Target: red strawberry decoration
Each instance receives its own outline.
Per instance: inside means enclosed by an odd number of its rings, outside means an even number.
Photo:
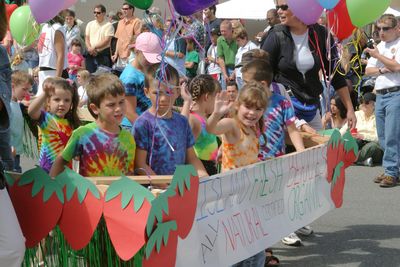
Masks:
[[[146,233],[149,238],[146,248],[146,258],[142,265],[148,267],[155,266],[160,266],[171,267],[175,266],[177,246],[177,237],[186,238],[190,231],[194,222],[198,196],[199,180],[194,168],[190,165],[179,165],[176,169],[171,184],[168,189],[153,201],[151,210],[146,227]],[[154,244],[158,247],[154,250]]]
[[[51,230],[56,226],[62,212],[64,198],[61,185],[57,181],[53,179],[43,170],[39,166],[24,173],[18,182],[9,188],[10,194],[23,234],[26,239],[26,246],[29,248],[36,246],[42,239],[46,237]]]
[[[143,261],[143,267],[154,267],[158,266],[169,267],[173,267],[175,266],[178,241],[177,236],[177,225],[175,221],[169,221],[162,223],[158,223],[156,228],[150,237],[146,245],[145,253],[145,257]]]
[[[331,185],[331,198],[336,208],[342,207],[343,201],[343,193],[345,182],[345,169],[353,163],[357,158],[358,150],[358,146],[355,140],[348,130],[342,137],[339,131],[335,130],[332,135],[328,143],[327,158],[327,180]]]
[[[66,170],[56,177],[63,188],[65,197],[63,211],[59,222],[59,226],[64,235],[66,240],[73,250],[79,250],[85,247],[90,241],[102,215],[103,207],[103,201],[100,192],[94,184],[77,173],[68,168],[64,168]]]
[[[103,213],[110,238],[118,256],[123,260],[127,261],[135,255],[146,242],[145,229],[147,220],[151,207],[151,203],[154,198],[153,194],[148,190],[136,182],[124,176],[118,180],[113,182],[109,187],[105,195],[105,199]]]

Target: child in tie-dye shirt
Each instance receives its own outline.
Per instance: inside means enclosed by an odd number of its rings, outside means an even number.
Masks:
[[[216,93],[220,90],[211,75],[202,74],[195,77],[189,84],[189,89],[193,102],[190,112],[189,119],[189,123],[196,141],[194,145],[194,149],[197,156],[202,162],[209,175],[213,175],[217,173],[216,162],[218,151],[218,144],[216,135],[207,132],[206,127],[206,122],[207,116],[213,112]]]
[[[179,113],[172,111],[172,106],[178,95],[177,89],[179,84],[179,78],[178,73],[175,68],[166,63],[159,63],[151,66],[147,73],[145,83],[145,90],[146,96],[152,101],[152,106],[136,120],[133,128],[135,140],[137,142],[136,159],[136,166],[139,174],[162,175],[171,175],[175,172],[176,165],[185,164],[192,164],[198,173],[199,177],[207,176],[208,175],[200,161],[196,156],[193,148],[194,142],[194,138],[187,119]]]
[[[213,112],[207,121],[206,128],[208,132],[222,136],[222,172],[233,169],[243,167],[258,162],[258,153],[259,147],[258,136],[263,132],[264,126],[263,114],[267,106],[269,96],[265,91],[260,83],[250,82],[244,85],[239,94],[237,102],[229,102],[229,98],[226,91],[217,94],[215,101]],[[233,105],[236,111],[234,118],[223,118],[231,109]]]
[[[124,88],[120,80],[115,75],[109,74],[103,74],[98,76],[91,78],[87,86],[88,106],[90,112],[97,121],[80,127],[74,131],[67,145],[61,155],[58,156],[50,173],[51,176],[55,176],[63,171],[65,164],[77,156],[79,157],[79,171],[82,176],[118,176],[123,174],[129,175],[134,173],[135,142],[132,136],[128,131],[121,129],[120,124],[125,114],[125,95]]]
[[[69,139],[72,133],[73,129],[79,126],[80,122],[79,118],[77,114],[77,110],[79,99],[76,88],[73,83],[61,78],[47,78],[43,84],[43,92],[33,100],[28,109],[28,113],[31,118],[38,121],[39,129],[40,147],[39,166],[47,172],[49,172],[58,154],[63,150]],[[46,111],[41,109],[46,105]]]

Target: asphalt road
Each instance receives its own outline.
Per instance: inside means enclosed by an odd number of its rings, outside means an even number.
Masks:
[[[311,224],[315,234],[303,238],[303,247],[290,247],[279,243],[272,247],[275,255],[281,260],[281,266],[344,266],[348,267],[363,266],[380,266],[385,267],[400,266],[400,186],[392,188],[381,188],[376,184],[372,182],[373,178],[384,171],[381,167],[372,167],[351,166],[346,171],[346,182],[343,206],[326,214]]]
[[[308,237],[302,237],[303,245],[299,247],[291,247],[278,243],[272,247],[275,256],[279,258],[282,266],[331,266],[360,267],[380,266],[385,267],[400,266],[400,186],[392,188],[381,188],[371,180],[384,170],[380,167],[373,167],[351,166],[346,171],[346,182],[343,207],[329,212],[311,224],[315,234]],[[22,160],[22,166],[25,171],[34,166],[33,161]]]

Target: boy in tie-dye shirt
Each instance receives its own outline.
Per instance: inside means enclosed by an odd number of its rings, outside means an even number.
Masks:
[[[125,114],[125,97],[124,88],[121,82],[115,75],[109,74],[102,74],[91,79],[87,87],[88,101],[89,111],[97,121],[80,127],[72,133],[72,135],[62,154],[58,157],[51,170],[50,175],[55,176],[64,170],[64,165],[75,157],[79,157],[79,171],[82,176],[118,176],[122,174],[129,175],[134,173],[135,142],[132,136],[128,131],[121,129],[120,124]]]

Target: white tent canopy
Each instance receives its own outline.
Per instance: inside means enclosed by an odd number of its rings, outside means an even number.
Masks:
[[[383,13],[386,14],[392,14],[397,17],[398,16],[400,16],[400,12],[397,10],[390,7]]]
[[[265,20],[267,11],[276,7],[273,0],[230,0],[230,1],[219,4],[216,7],[216,17],[219,18],[233,19],[235,18],[246,19],[261,20]]]

